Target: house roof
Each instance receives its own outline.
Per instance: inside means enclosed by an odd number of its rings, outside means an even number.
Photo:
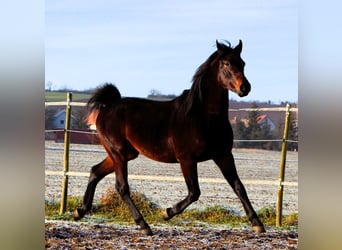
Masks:
[[[230,120],[231,125],[236,125],[238,121],[238,120],[244,123],[244,124],[247,128],[249,125],[249,120],[248,118],[244,118],[238,119],[236,115],[234,118]],[[262,115],[259,115],[256,119],[257,124],[261,124],[262,123],[266,120],[269,119],[274,125],[274,122],[267,116],[269,115],[264,114],[260,114]]]
[[[266,114],[263,114],[259,115],[256,119],[257,124],[259,124],[266,120],[267,116]]]

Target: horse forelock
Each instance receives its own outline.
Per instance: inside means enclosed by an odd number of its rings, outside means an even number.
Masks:
[[[89,114],[87,115],[86,120],[86,124],[92,129],[96,129],[96,122],[99,112],[99,110],[97,109],[93,109],[95,110],[91,110]]]

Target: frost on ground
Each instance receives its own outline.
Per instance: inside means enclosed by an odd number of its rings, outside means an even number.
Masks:
[[[249,230],[241,229],[203,228],[193,227],[182,228],[178,227],[153,227],[154,236],[142,236],[138,229],[133,226],[112,225],[108,224],[75,223],[56,221],[46,221],[45,226],[45,237],[46,241],[45,246],[46,249],[298,249],[298,233],[295,231],[270,231],[260,235],[256,235]]]
[[[154,233],[152,237],[142,236],[137,227],[111,224],[65,222],[61,221],[45,221],[45,235],[46,249],[298,249],[298,231],[269,231],[261,235],[256,235],[249,229],[232,229],[228,227],[165,227],[151,226]],[[267,206],[276,207],[277,197],[277,185],[261,184],[247,184],[249,180],[274,181],[279,180],[279,166],[280,152],[257,150],[236,149],[233,151],[239,175],[246,188],[247,192],[256,211]],[[219,170],[212,161],[207,161],[198,164],[198,170],[199,178],[220,178],[220,183],[200,182],[201,192],[201,198],[189,208],[203,208],[211,206],[220,205],[244,214],[241,203],[226,182],[222,182],[223,177]],[[129,179],[131,190],[143,193],[153,202],[164,208],[169,207],[185,197],[188,192],[184,181],[151,180]],[[71,144],[69,171],[76,172],[89,172],[91,167],[103,160],[106,155],[102,147],[98,145],[79,145]],[[176,177],[182,177],[179,164],[166,164],[152,161],[140,155],[138,158],[130,162],[128,166],[129,175],[146,175]],[[63,144],[45,141],[45,171],[63,171]],[[59,200],[61,196],[62,179],[60,175],[49,175],[45,176],[45,200]],[[298,186],[285,186],[284,190],[283,213],[288,214],[298,211]],[[285,181],[298,183],[298,152],[288,152],[285,175]],[[68,196],[83,196],[88,180],[88,175],[84,176],[69,176]],[[95,195],[96,202],[105,194],[107,188],[114,188],[114,176],[110,175],[99,183]]]
[[[237,168],[240,178],[245,184],[248,195],[255,209],[258,210],[267,206],[276,208],[278,186],[266,184],[249,184],[248,180],[275,181],[279,180],[280,152],[260,150],[234,149],[233,153],[235,158]],[[139,156],[138,158],[128,163],[128,169],[129,175],[145,175],[179,177],[181,181],[170,181],[129,179],[131,190],[143,193],[153,202],[165,208],[173,205],[187,195],[187,190],[186,185],[183,179],[179,164],[166,164],[150,160],[143,156]],[[199,178],[218,178],[222,181],[218,183],[200,182],[201,196],[199,200],[190,206],[192,208],[204,208],[210,206],[220,205],[244,214],[241,203],[234,193],[229,185],[225,181],[220,171],[212,161],[207,161],[198,164],[198,172]],[[89,173],[91,167],[104,159],[106,155],[101,145],[85,145],[71,144],[70,151],[69,171]],[[45,169],[55,171],[63,171],[63,144],[45,141]],[[45,200],[59,200],[61,196],[62,176],[58,175],[46,175],[45,180]],[[283,213],[288,214],[298,211],[298,186],[284,186]],[[68,196],[83,196],[88,182],[88,174],[85,176],[69,176]],[[298,152],[288,152],[285,175],[285,181],[290,182],[298,182]],[[95,195],[95,201],[98,201],[105,193],[108,188],[114,188],[115,178],[113,175],[109,175],[98,184]]]

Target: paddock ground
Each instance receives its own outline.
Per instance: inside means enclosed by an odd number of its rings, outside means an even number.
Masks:
[[[257,235],[252,232],[250,227],[244,228],[236,228],[212,226],[182,227],[150,225],[154,234],[150,237],[143,236],[135,225],[130,224],[124,225],[89,222],[52,221],[45,220],[45,249],[52,249],[207,249],[298,249],[298,230],[278,230],[274,228],[261,235]],[[235,158],[238,172],[241,180],[278,180],[280,153],[272,151],[239,149],[234,149],[233,153]],[[187,193],[184,181],[158,181],[129,179],[131,190],[141,192],[161,207],[168,207],[183,198]],[[200,183],[202,195],[198,201],[189,207],[203,209],[209,206],[220,205],[244,214],[241,204],[228,184],[221,181],[217,183]],[[71,144],[69,171],[88,172],[92,166],[101,161],[106,155],[101,146],[93,145],[81,145]],[[166,164],[152,161],[140,155],[136,160],[129,162],[129,175],[148,175],[178,177],[183,177],[178,164]],[[245,184],[249,197],[256,211],[266,206],[276,207],[277,186],[260,184]],[[63,167],[63,144],[45,141],[45,169],[52,171],[61,171]],[[46,175],[45,182],[45,200],[59,200],[61,195],[62,177],[57,175]],[[285,186],[283,207],[285,214],[298,212],[298,186]],[[286,168],[285,181],[290,182],[298,182],[298,152],[288,152]],[[69,181],[68,195],[77,196],[82,196],[86,188],[88,177],[84,176],[71,177]],[[219,170],[211,160],[198,165],[199,178],[223,178]],[[104,195],[108,188],[114,188],[114,176],[110,176],[99,182],[95,197],[95,201]]]
[[[248,184],[248,181],[275,181],[279,180],[279,170],[280,152],[262,150],[240,149],[234,149],[233,152],[240,178],[245,184],[246,189],[250,199],[255,209],[258,210],[267,206],[276,207],[278,186],[266,184]],[[185,183],[183,180],[179,164],[167,164],[154,161],[140,155],[137,159],[129,162],[128,167],[129,175],[144,175],[153,176],[179,177],[180,181],[167,181],[155,180],[129,179],[129,183],[132,191],[144,193],[149,199],[163,208],[171,206],[186,196],[187,190]],[[225,181],[220,171],[212,161],[207,161],[198,164],[198,172],[199,178],[216,178],[221,181],[217,183],[200,182],[201,196],[199,200],[190,206],[193,208],[204,208],[210,206],[220,205],[236,211],[244,213],[241,203],[234,193],[229,185]],[[82,172],[88,173],[91,167],[104,159],[106,155],[101,145],[89,145],[71,144],[70,149],[70,156],[69,171]],[[45,170],[63,171],[63,144],[50,141],[45,141]],[[62,179],[61,175],[45,175],[45,200],[60,200],[61,195]],[[298,211],[298,186],[284,186],[283,214],[289,214]],[[288,152],[285,175],[285,181],[298,183],[298,152]],[[85,176],[69,176],[68,195],[75,196],[83,196],[88,180],[88,174]],[[115,177],[111,175],[102,180],[97,187],[95,195],[95,201],[99,200],[105,193],[108,188],[114,188]]]

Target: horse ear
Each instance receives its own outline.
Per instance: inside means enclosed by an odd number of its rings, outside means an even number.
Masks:
[[[216,42],[217,50],[222,51],[224,51],[225,47],[224,45],[218,42],[218,40],[216,40]]]
[[[242,42],[243,41],[239,40],[239,44],[234,48],[234,51],[239,54],[241,54],[242,48]]]

